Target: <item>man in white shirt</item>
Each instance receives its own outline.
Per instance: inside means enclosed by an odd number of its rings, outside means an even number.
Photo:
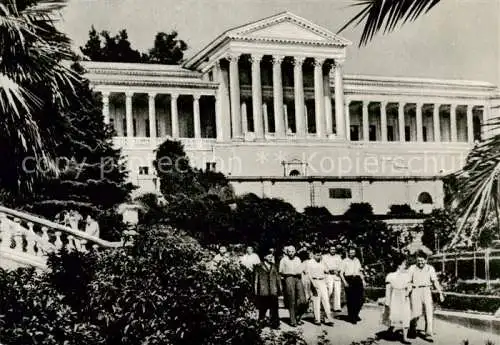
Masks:
[[[253,271],[254,267],[259,264],[261,263],[259,256],[255,253],[253,247],[249,246],[248,245],[246,252],[247,253],[243,255],[240,260],[241,264],[250,270]]]
[[[300,259],[295,256],[296,252],[293,246],[285,247],[285,256],[280,260],[279,267],[279,273],[284,282],[283,286],[284,290],[283,292],[285,305],[289,311],[290,319],[290,325],[293,327],[304,323],[300,319],[305,310],[304,309],[306,305],[306,301],[302,279],[302,275],[303,267]]]
[[[326,315],[325,325],[333,325],[333,320],[331,312],[329,297],[326,281],[326,277],[329,270],[325,263],[322,260],[320,251],[316,249],[313,259],[306,265],[306,273],[311,283],[312,297],[314,309],[315,325],[321,325],[321,303]]]
[[[353,248],[349,248],[347,256],[342,263],[341,274],[340,276],[345,287],[345,290],[349,321],[354,324],[361,320],[359,317],[359,313],[362,307],[364,299],[364,290],[365,282],[360,261],[356,256],[356,250]]]
[[[342,259],[340,255],[336,253],[336,248],[333,246],[331,246],[328,253],[324,255],[322,259],[328,269],[328,273],[326,276],[326,283],[327,285],[329,298],[332,298],[333,294],[333,308],[335,312],[339,312],[341,309],[341,283],[340,272],[342,263]]]
[[[439,293],[441,303],[444,299],[442,289],[437,278],[437,275],[433,266],[427,264],[427,255],[423,252],[419,252],[417,255],[416,265],[412,265],[409,269],[409,272],[413,289],[411,295],[412,320],[410,326],[408,337],[411,338],[416,338],[416,326],[419,318],[424,315],[426,322],[425,336],[428,341],[432,342],[433,330],[433,305],[431,289],[433,285]]]

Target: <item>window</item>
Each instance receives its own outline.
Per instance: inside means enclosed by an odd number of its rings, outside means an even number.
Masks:
[[[206,162],[206,171],[215,171],[216,169],[216,162]]]
[[[424,204],[432,204],[433,202],[431,195],[427,192],[422,192],[418,197],[418,202]]]
[[[123,136],[127,136],[128,135],[127,132],[126,119],[124,119],[122,120]]]
[[[350,135],[351,141],[359,141],[359,125],[351,125],[350,128]]]
[[[377,140],[376,135],[376,126],[374,125],[370,125],[369,128],[369,141],[375,141]]]
[[[137,135],[137,124],[136,119],[133,119],[133,136],[136,137]]]
[[[392,126],[387,126],[387,140],[390,141],[395,141],[394,136],[394,127]]]
[[[147,166],[140,166],[139,169],[139,175],[149,175],[149,167]]]
[[[289,176],[300,176],[300,172],[298,170],[294,169],[295,170],[291,170],[289,174]]]
[[[410,126],[405,126],[405,141],[410,141],[411,139],[411,137]]]
[[[149,119],[146,119],[145,122],[145,129],[146,133],[145,135],[146,137],[150,137],[150,130],[149,123]]]
[[[427,132],[427,127],[424,126],[422,129],[423,131],[423,141],[426,142],[428,141]]]
[[[330,199],[351,199],[352,197],[352,193],[351,189],[347,188],[330,188],[329,191],[329,195]]]
[[[214,76],[213,71],[211,71],[208,73],[208,77],[209,81],[214,81]]]

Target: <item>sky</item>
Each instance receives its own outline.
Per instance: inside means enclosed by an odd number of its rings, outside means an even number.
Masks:
[[[346,29],[341,35],[354,43],[348,49],[345,73],[388,76],[424,77],[448,79],[480,80],[500,85],[500,0],[443,0],[431,12],[414,22],[407,24],[395,32],[385,35],[379,35],[365,47],[358,47],[362,27]],[[287,10],[335,32],[360,9],[350,6],[360,0],[69,0],[69,4],[62,12],[62,19],[58,25],[73,41],[75,48],[85,44],[91,24],[99,31],[108,30],[113,33],[126,28],[134,48],[145,51],[152,46],[155,34],[160,31],[176,30],[189,47],[186,56],[191,56],[227,29]]]

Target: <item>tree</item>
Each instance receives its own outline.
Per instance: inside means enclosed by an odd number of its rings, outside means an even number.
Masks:
[[[121,30],[115,36],[111,36],[110,32],[105,30],[98,33],[93,25],[89,32],[88,40],[83,47],[80,47],[81,52],[92,61],[115,62],[144,63],[154,63],[172,65],[179,64],[183,61],[184,53],[187,49],[187,44],[182,40],[178,39],[178,34],[175,30],[169,33],[159,32],[156,34],[153,47],[146,53],[141,53],[137,50],[133,49],[126,30]]]
[[[177,39],[178,33],[175,31],[169,33],[161,32],[157,33],[154,42],[154,47],[149,50],[149,62],[154,63],[172,65],[179,64],[183,59],[184,55],[184,51],[188,48],[186,43],[182,40]]]
[[[453,213],[445,209],[435,209],[423,223],[423,232],[422,241],[424,245],[436,252],[448,244],[450,240],[456,231],[456,219]]]
[[[354,0],[353,6],[364,7],[338,31],[341,32],[351,25],[358,25],[365,20],[364,28],[360,40],[360,45],[365,45],[379,32],[383,30],[385,34],[392,31],[400,24],[403,24],[409,21],[413,21],[429,11],[441,1],[439,0]]]
[[[0,43],[0,111],[2,118],[0,129],[0,155],[3,164],[0,173],[0,187],[12,194],[27,193],[31,192],[33,183],[43,175],[45,171],[55,171],[54,162],[55,155],[54,148],[56,144],[53,140],[53,127],[47,123],[64,123],[65,120],[45,111],[64,107],[71,99],[76,97],[73,89],[82,81],[77,75],[61,63],[61,60],[71,57],[70,40],[55,28],[51,14],[53,9],[63,6],[64,1],[60,1],[56,4],[50,0],[36,0],[14,1],[2,0],[0,8]],[[30,166],[25,166],[28,158],[31,162]]]
[[[115,62],[120,62],[135,63],[144,62],[147,57],[142,56],[140,52],[132,48],[131,43],[128,38],[128,34],[125,29],[121,30],[114,37],[107,31],[102,31],[99,35],[93,26],[89,32],[89,38],[84,47],[80,47],[81,52],[92,61]]]
[[[65,107],[54,111],[60,117],[69,120],[63,127],[56,128],[54,132],[54,140],[57,144],[54,150],[57,154],[59,173],[45,178],[34,184],[33,194],[26,200],[31,211],[52,219],[56,214],[64,210],[74,209],[84,214],[89,214],[101,224],[101,235],[107,239],[116,239],[120,233],[111,233],[121,222],[116,221],[120,219],[116,212],[116,207],[129,199],[131,191],[135,188],[131,183],[127,182],[128,174],[120,149],[114,149],[112,141],[113,131],[111,126],[103,126],[102,103],[100,96],[92,92],[88,81],[83,81],[75,90],[79,97],[73,100]],[[84,73],[76,63],[74,69],[76,73]],[[108,229],[104,226],[110,222]]]

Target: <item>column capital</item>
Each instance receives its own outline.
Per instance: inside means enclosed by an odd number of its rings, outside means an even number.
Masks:
[[[233,53],[229,53],[226,57],[229,62],[237,63],[238,62],[241,55],[240,53],[235,53],[231,52]]]
[[[171,98],[176,100],[179,96],[179,94],[177,93],[172,93],[170,94]]]
[[[386,108],[389,102],[390,101],[384,100],[379,102],[381,106],[382,107]]]
[[[251,54],[250,61],[251,59],[252,64],[259,64],[262,60],[264,55],[262,54]]]
[[[319,57],[315,57],[314,60],[314,66],[317,67],[322,67],[326,59],[324,58]]]
[[[199,101],[199,100],[201,96],[200,94],[193,94],[192,97],[193,95],[193,100],[198,101]]]
[[[286,56],[278,55],[273,55],[272,58],[273,65],[280,65],[283,61],[285,57]]]
[[[106,90],[105,91],[101,91],[101,95],[104,97],[109,97],[111,93],[110,91]]]
[[[342,67],[345,62],[345,58],[335,58],[334,61],[334,65],[337,67]]]
[[[132,91],[126,91],[125,94],[127,98],[132,97],[134,94],[134,92]]]
[[[155,92],[150,92],[149,91],[148,96],[150,99],[154,99],[156,97],[157,93]]]
[[[293,63],[296,68],[301,67],[303,64],[306,58],[304,57],[300,57],[300,56],[298,57],[293,57]]]

